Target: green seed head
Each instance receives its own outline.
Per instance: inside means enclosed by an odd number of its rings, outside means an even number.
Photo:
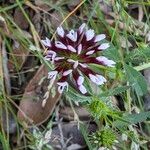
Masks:
[[[116,136],[113,131],[109,128],[105,129],[98,131],[92,135],[91,140],[94,145],[107,147],[108,148],[112,147],[115,142],[116,138]]]

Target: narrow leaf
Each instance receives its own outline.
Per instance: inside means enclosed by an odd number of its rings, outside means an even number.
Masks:
[[[85,124],[81,123],[80,124],[80,129],[82,134],[89,149],[90,150],[94,150],[94,148],[91,144],[88,137],[88,130]]]

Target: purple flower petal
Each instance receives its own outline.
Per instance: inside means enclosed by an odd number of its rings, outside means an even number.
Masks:
[[[99,75],[97,75],[89,74],[89,77],[92,82],[98,85],[101,85],[105,83],[106,81],[106,80],[103,76]]]
[[[58,27],[56,31],[57,31],[57,33],[60,37],[64,37],[65,31],[64,33],[64,29],[60,26],[61,27]]]
[[[73,70],[72,69],[68,69],[70,70],[67,70],[63,72],[63,76],[66,76],[70,74],[70,72],[71,74]]]
[[[103,56],[100,56],[95,59],[97,60],[103,64],[104,65],[111,67],[115,67],[115,63],[116,64],[114,61],[110,60],[107,58]]]
[[[82,44],[79,44],[78,49],[78,54],[80,54],[82,50]]]
[[[89,51],[85,54],[88,55],[92,55],[95,51],[96,50],[92,50],[90,51]]]
[[[93,39],[94,35],[95,35],[94,30],[90,29],[88,31],[87,30],[85,34],[86,36],[86,40],[89,41],[92,39]]]
[[[73,30],[71,30],[66,36],[71,40],[74,42],[78,41],[77,40],[77,32],[76,32]]]
[[[86,94],[87,92],[87,91],[84,85],[81,85],[78,87],[79,89],[82,94]]]
[[[86,24],[84,22],[79,28],[79,33],[81,34],[84,30],[86,28]]]
[[[58,79],[59,78],[57,82],[58,88],[58,93],[62,93],[66,87],[68,90],[68,84],[67,80],[68,78],[72,78],[80,92],[83,94],[87,93],[87,91],[84,85],[84,79],[86,75],[92,82],[93,82],[98,85],[103,85],[106,81],[106,80],[102,75],[98,74],[95,72],[93,70],[90,66],[91,63],[110,67],[114,67],[115,66],[115,62],[103,56],[99,56],[98,58],[96,53],[100,50],[104,50],[108,48],[109,44],[108,43],[104,43],[100,44],[98,42],[102,40],[106,37],[104,34],[95,35],[95,31],[91,29],[87,30],[86,24],[82,24],[75,32],[74,30],[68,31],[64,30],[61,26],[56,29],[58,35],[57,37],[58,41],[55,40],[51,41],[47,38],[46,39],[41,41],[47,48],[48,50],[45,59],[53,63],[54,65],[55,70],[49,72],[48,75],[49,80],[50,78],[50,83],[49,87],[51,87],[55,80],[58,75]]]
[[[63,49],[67,49],[67,48],[62,42],[58,41],[56,41],[55,44],[56,47],[59,48]]]
[[[50,38],[49,40],[46,36],[46,40],[41,40],[42,44],[47,47],[51,47],[51,43]]]
[[[110,47],[109,43],[105,43],[101,44],[98,48],[98,50],[104,50]]]
[[[58,91],[60,94],[64,91],[65,87],[68,91],[68,84],[65,80],[65,82],[57,82],[58,87]]]
[[[69,50],[73,52],[76,52],[76,50],[73,46],[69,45],[67,46],[68,50]]]
[[[106,38],[106,35],[104,34],[100,34],[96,36],[94,42],[98,42]]]
[[[83,76],[79,76],[77,80],[77,84],[80,85],[82,85],[84,81],[84,77]]]

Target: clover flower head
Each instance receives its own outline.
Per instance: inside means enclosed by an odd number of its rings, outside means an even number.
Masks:
[[[100,146],[104,146],[106,148],[112,148],[115,143],[118,143],[117,138],[114,132],[109,128],[104,128],[104,129],[96,131],[96,132],[89,136],[90,137],[90,141],[95,145]]]
[[[98,56],[98,58],[96,53],[104,50],[108,48],[109,47],[109,43],[105,43],[101,44],[99,42],[106,38],[105,34],[103,34],[95,35],[95,31],[91,29],[87,29],[86,24],[82,24],[76,31],[72,30],[68,31],[64,30],[61,26],[57,28],[57,40],[50,40],[47,38],[44,40],[42,40],[43,45],[47,48],[47,53],[45,57],[45,59],[49,61],[54,64],[55,68],[54,70],[49,72],[48,74],[48,78],[52,81],[54,81],[59,74],[60,77],[57,82],[58,88],[58,92],[62,93],[65,88],[69,89],[68,88],[68,78],[72,78],[80,92],[83,94],[87,93],[87,91],[84,85],[84,80],[86,75],[92,82],[93,82],[98,85],[103,85],[106,81],[106,80],[102,75],[98,74],[91,69],[89,65],[90,64],[96,64],[110,67],[114,67],[115,66],[115,62],[103,56]]]

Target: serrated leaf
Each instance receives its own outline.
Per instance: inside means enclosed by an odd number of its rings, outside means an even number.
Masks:
[[[107,90],[109,91],[104,92],[99,95],[101,97],[105,97],[110,96],[117,95],[121,93],[126,91],[126,90],[130,88],[130,86],[119,86],[121,87],[117,87],[113,89]]]
[[[128,65],[125,64],[125,69],[127,78],[130,84],[134,89],[137,94],[137,95],[142,96],[147,93],[147,84],[145,79],[141,73],[137,71],[132,67]]]
[[[121,59],[117,49],[111,45],[111,47],[109,47],[107,51],[106,49],[103,53],[104,56],[106,56],[110,59],[114,60],[115,62],[119,62]]]
[[[121,121],[119,120],[120,121],[116,121],[112,124],[114,124],[114,126],[121,127],[129,125],[136,124],[140,122],[146,121],[149,117],[150,120],[150,111],[146,111],[148,112],[143,112],[136,114],[129,114],[123,117],[122,116],[122,120],[123,120],[125,121]]]
[[[78,93],[77,92],[77,91],[70,86],[69,90],[68,91],[67,93],[66,91],[66,97],[67,97],[74,101],[83,102],[91,101],[91,96],[85,96]]]
[[[138,63],[144,62],[148,60],[150,60],[150,47],[139,47],[141,48],[137,48],[132,51],[126,56],[125,61],[127,62],[131,62],[135,64],[140,64]]]

